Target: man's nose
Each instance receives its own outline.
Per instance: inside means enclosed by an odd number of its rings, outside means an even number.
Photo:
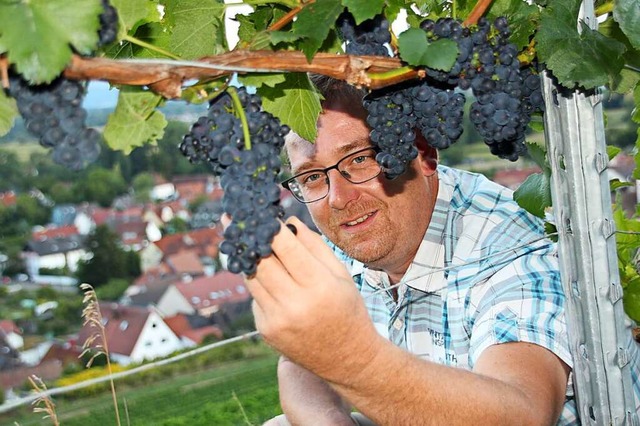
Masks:
[[[329,181],[329,192],[327,197],[330,207],[337,209],[343,209],[349,202],[358,198],[360,194],[360,192],[357,185],[350,182],[337,168],[334,173],[330,173],[335,170],[327,171],[327,178]]]

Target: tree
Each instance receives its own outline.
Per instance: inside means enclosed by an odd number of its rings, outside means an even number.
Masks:
[[[110,206],[116,197],[126,192],[127,186],[125,180],[120,174],[117,169],[109,170],[101,168],[95,168],[89,172],[87,178],[77,182],[75,186],[75,191],[83,195],[83,199],[89,201],[94,201],[104,207]]]
[[[77,272],[77,276],[80,281],[98,287],[106,283],[115,278],[131,278],[139,274],[139,261],[136,254],[132,252],[128,252],[121,248],[118,237],[107,225],[100,225],[91,233],[87,241],[88,250],[92,252],[92,257],[88,260],[81,262]]]

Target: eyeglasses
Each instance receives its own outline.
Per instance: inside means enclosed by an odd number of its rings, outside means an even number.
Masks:
[[[295,198],[303,203],[311,203],[322,199],[328,195],[330,185],[328,175],[329,170],[336,169],[348,181],[354,184],[360,184],[373,179],[381,173],[382,169],[375,159],[377,152],[375,148],[366,148],[350,154],[339,160],[335,165],[322,169],[315,169],[304,172],[282,182],[282,186],[291,191]]]

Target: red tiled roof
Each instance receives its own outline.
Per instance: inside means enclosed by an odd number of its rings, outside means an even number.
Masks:
[[[198,248],[203,251],[207,246],[212,245],[217,247],[222,239],[219,230],[208,228],[203,228],[188,232],[169,235],[162,238],[154,243],[161,251],[166,256],[175,254],[182,250],[194,248]]]
[[[17,197],[16,193],[12,191],[10,191],[6,192],[0,193],[0,204],[1,204],[5,207],[9,207],[15,205],[17,202]]]
[[[175,254],[166,257],[166,262],[175,274],[180,274],[201,275],[204,273],[203,266],[200,260],[200,257],[195,249],[183,250]]]
[[[0,330],[6,333],[7,334],[11,333],[22,334],[22,332],[18,326],[11,320],[0,320]]]
[[[120,305],[116,303],[103,302],[99,304],[101,314],[104,320],[106,320],[105,329],[105,334],[110,353],[120,354],[127,356],[131,354],[143,328],[151,312],[150,308],[144,307]],[[81,345],[91,336],[98,333],[98,328],[85,325],[81,330],[78,337],[78,343]],[[93,347],[103,342],[98,338],[93,343]]]
[[[48,239],[59,238],[67,238],[74,235],[78,235],[79,232],[75,225],[64,225],[66,226],[54,227],[49,227],[32,232],[32,239],[38,241],[43,241]]]
[[[148,285],[156,281],[172,276],[170,267],[164,263],[160,263],[159,265],[148,270],[134,281],[132,285],[141,286]]]
[[[211,306],[243,302],[250,299],[250,295],[245,286],[243,279],[239,275],[231,273],[227,271],[222,271],[212,276],[206,276],[195,279],[190,282],[176,284],[176,288],[195,309],[203,309],[210,308]]]
[[[495,182],[511,189],[516,189],[526,180],[528,176],[532,174],[541,172],[541,169],[538,166],[520,169],[516,169],[500,170],[495,173],[492,179]]]
[[[187,318],[184,314],[178,314],[171,317],[164,318],[164,321],[175,334],[180,337],[186,337],[197,344],[201,344],[207,336],[214,335],[219,338],[221,338],[223,334],[222,330],[218,327],[214,325],[211,325],[195,329],[191,327]]]

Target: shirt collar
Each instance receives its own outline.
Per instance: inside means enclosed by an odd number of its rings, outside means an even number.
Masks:
[[[439,170],[438,177],[438,193],[431,220],[416,255],[402,279],[407,286],[423,292],[436,292],[446,287],[447,283],[444,271],[445,259],[444,233],[449,207],[452,197],[452,185],[448,180],[446,175]],[[375,287],[380,287],[382,283],[389,282],[385,272],[368,269],[362,262],[354,261],[351,270],[353,276],[364,274],[365,281]]]

